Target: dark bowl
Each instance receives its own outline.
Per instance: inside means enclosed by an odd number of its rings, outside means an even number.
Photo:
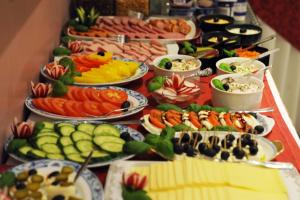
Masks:
[[[261,37],[262,33],[262,28],[258,26],[250,24],[234,24],[226,26],[225,30],[230,34],[233,36],[239,36],[241,40],[241,44],[244,48],[244,46],[248,46],[252,44],[253,43],[257,42]],[[250,29],[258,31],[258,32],[254,34],[251,34],[247,35],[242,32],[245,32]],[[240,32],[238,33],[233,33],[229,31],[235,28],[239,28],[240,30]]]
[[[204,31],[202,32],[219,31],[224,31],[226,26],[230,25],[234,23],[234,18],[231,17],[226,15],[208,15],[201,17],[199,21],[199,27]],[[215,20],[213,21],[222,20],[227,20],[228,22],[229,23],[220,24],[212,23],[208,23],[207,20]]]
[[[226,39],[230,38],[235,37],[230,34],[226,32],[218,31],[212,31],[214,32],[209,32],[205,33],[202,37],[202,45],[205,46],[210,46],[215,44],[219,42],[221,42],[221,43],[217,45],[214,46],[214,48],[221,49],[225,48],[226,49],[236,48],[240,46],[240,38],[239,36],[234,39],[233,42],[226,42],[224,43],[220,41],[224,41],[222,40]],[[209,41],[210,37],[211,39],[212,37],[216,37],[217,39],[217,41],[215,42]]]

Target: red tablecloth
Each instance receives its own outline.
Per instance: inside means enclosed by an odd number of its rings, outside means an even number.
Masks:
[[[264,95],[262,103],[262,107],[272,107],[276,110],[271,113],[267,113],[267,115],[273,118],[276,123],[271,133],[267,137],[268,139],[273,140],[280,140],[283,144],[285,149],[283,153],[279,155],[275,160],[285,162],[292,162],[300,172],[300,150],[290,132],[280,113],[273,97],[269,86],[266,80],[265,85]],[[150,108],[156,105],[155,101],[147,91],[146,86],[148,81],[153,77],[153,73],[149,72],[146,76],[141,79],[131,83],[125,87],[130,89],[135,90],[143,94],[148,98],[150,106],[145,109],[141,112],[129,118],[131,119],[139,119],[144,114],[148,113]],[[201,92],[200,98],[194,101],[200,104],[210,104],[211,92],[210,88],[209,83],[212,77],[202,77],[200,82]],[[108,167],[101,167],[103,168],[92,169],[93,173],[94,171],[104,185],[105,182],[106,175],[107,173]],[[160,159],[154,155],[142,155],[144,156],[135,157],[132,159],[141,160],[149,160]],[[135,125],[130,126],[139,130],[144,134],[147,132],[141,126]],[[6,170],[8,166],[0,165],[0,171]],[[124,119],[127,120],[128,118]]]

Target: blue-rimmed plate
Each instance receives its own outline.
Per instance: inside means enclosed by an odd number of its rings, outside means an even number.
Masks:
[[[109,159],[110,160],[103,161],[99,161],[91,163],[86,167],[91,168],[92,168],[104,166],[109,165],[113,162],[119,160],[126,160],[131,158],[135,155],[122,154]],[[127,126],[123,125],[113,125],[116,126],[120,131],[120,133],[124,132],[128,132],[133,140],[139,141],[143,141],[144,140],[144,136],[138,131]],[[26,162],[24,163],[31,161],[31,159],[27,158],[28,157],[21,156],[16,152],[10,152],[8,151],[8,147],[10,143],[13,139],[13,136],[12,136],[7,139],[7,140],[4,147],[6,152],[8,152],[9,156],[16,160],[22,162]],[[63,122],[72,123],[72,124],[77,125],[80,123],[90,123],[96,125],[102,124],[105,122],[93,121],[56,121],[55,124]]]
[[[130,106],[128,111],[117,114],[106,116],[101,116],[81,117],[77,117],[65,116],[52,113],[42,110],[38,108],[33,105],[33,100],[30,96],[25,99],[25,104],[27,108],[38,115],[53,119],[64,120],[80,120],[84,121],[93,120],[108,120],[117,119],[129,116],[137,113],[144,109],[144,108],[148,103],[148,102],[147,98],[143,95],[135,91],[123,88],[111,86],[106,86],[104,87],[98,87],[100,88],[94,87],[94,88],[99,90],[104,89],[114,89],[124,91],[128,94],[128,101],[130,102],[131,106]]]
[[[139,67],[136,71],[136,73],[132,76],[122,80],[114,82],[98,83],[82,83],[74,82],[74,85],[85,86],[110,86],[114,85],[115,86],[120,85],[124,85],[130,82],[137,80],[141,78],[148,72],[149,68],[145,63],[141,63]],[[46,66],[42,66],[40,72],[43,77],[50,81],[55,81],[55,79],[51,78],[45,71]],[[114,58],[112,59],[126,61],[130,61],[137,62],[132,60],[123,58]]]
[[[81,199],[88,200],[102,200],[104,195],[103,191],[103,187],[96,175],[89,170],[85,168],[77,180],[75,184],[76,190],[76,196],[80,197]],[[60,170],[64,166],[71,166],[75,169],[76,173],[79,170],[80,166],[79,164],[73,162],[67,161],[52,160],[48,160],[44,159],[45,160],[41,160],[29,162],[19,165],[10,170],[16,174],[17,174],[25,170],[35,169],[37,170],[39,174],[47,176],[49,174],[54,171]]]

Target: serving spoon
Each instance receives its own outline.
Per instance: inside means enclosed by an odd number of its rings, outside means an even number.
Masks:
[[[77,172],[73,181],[75,183],[76,181],[87,166],[93,154],[93,149],[89,154],[87,158],[86,158],[84,162],[81,166]]]

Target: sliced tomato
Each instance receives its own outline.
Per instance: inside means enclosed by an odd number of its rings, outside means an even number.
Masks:
[[[52,112],[52,109],[46,104],[44,100],[46,98],[36,98],[32,100],[34,106],[41,110],[49,112]]]
[[[76,71],[81,72],[86,72],[92,70],[90,68],[78,63],[76,65]]]
[[[52,111],[53,113],[65,116],[66,114],[64,107],[64,105],[67,100],[60,98],[53,98],[51,102],[50,101],[51,105],[52,109],[53,109]]]
[[[103,115],[103,112],[99,109],[101,109],[101,107],[100,103],[92,101],[87,101],[83,102],[83,108],[85,112],[86,113],[90,115],[99,116]]]
[[[100,90],[100,96],[103,100],[104,101],[108,102],[117,106],[121,106],[126,100],[127,102],[128,97],[127,93],[123,91],[119,90],[111,89],[103,89],[105,90]]]
[[[77,57],[75,60],[75,62],[79,64],[80,65],[85,66],[83,67],[94,68],[99,67],[100,63],[95,60],[88,59],[86,56],[79,56],[81,57]]]
[[[68,86],[68,91],[66,95],[63,97],[69,100],[76,100],[74,96],[73,97],[73,92],[74,88],[77,88],[73,86]]]
[[[75,102],[73,105],[74,111],[75,109],[77,113],[82,117],[88,117],[89,115],[89,114],[85,112],[83,105],[83,102]]]
[[[104,113],[102,114],[106,114],[118,109],[120,109],[120,107],[115,105],[108,102],[104,102],[100,104],[100,110]],[[117,114],[121,113],[121,111],[118,111],[111,113],[111,115]]]
[[[97,90],[93,88],[88,88],[86,91],[87,97],[88,95],[89,100],[93,101],[100,102],[100,103],[104,101],[101,99],[99,90]]]
[[[65,102],[64,107],[65,111],[67,116],[77,117],[81,117],[81,115],[74,107],[76,106],[74,106],[77,102],[75,101],[69,100]]]
[[[78,101],[82,101],[82,102],[84,101],[88,101],[89,99],[88,95],[87,94],[86,88],[79,88],[79,87],[75,90],[76,94],[76,98]]]

